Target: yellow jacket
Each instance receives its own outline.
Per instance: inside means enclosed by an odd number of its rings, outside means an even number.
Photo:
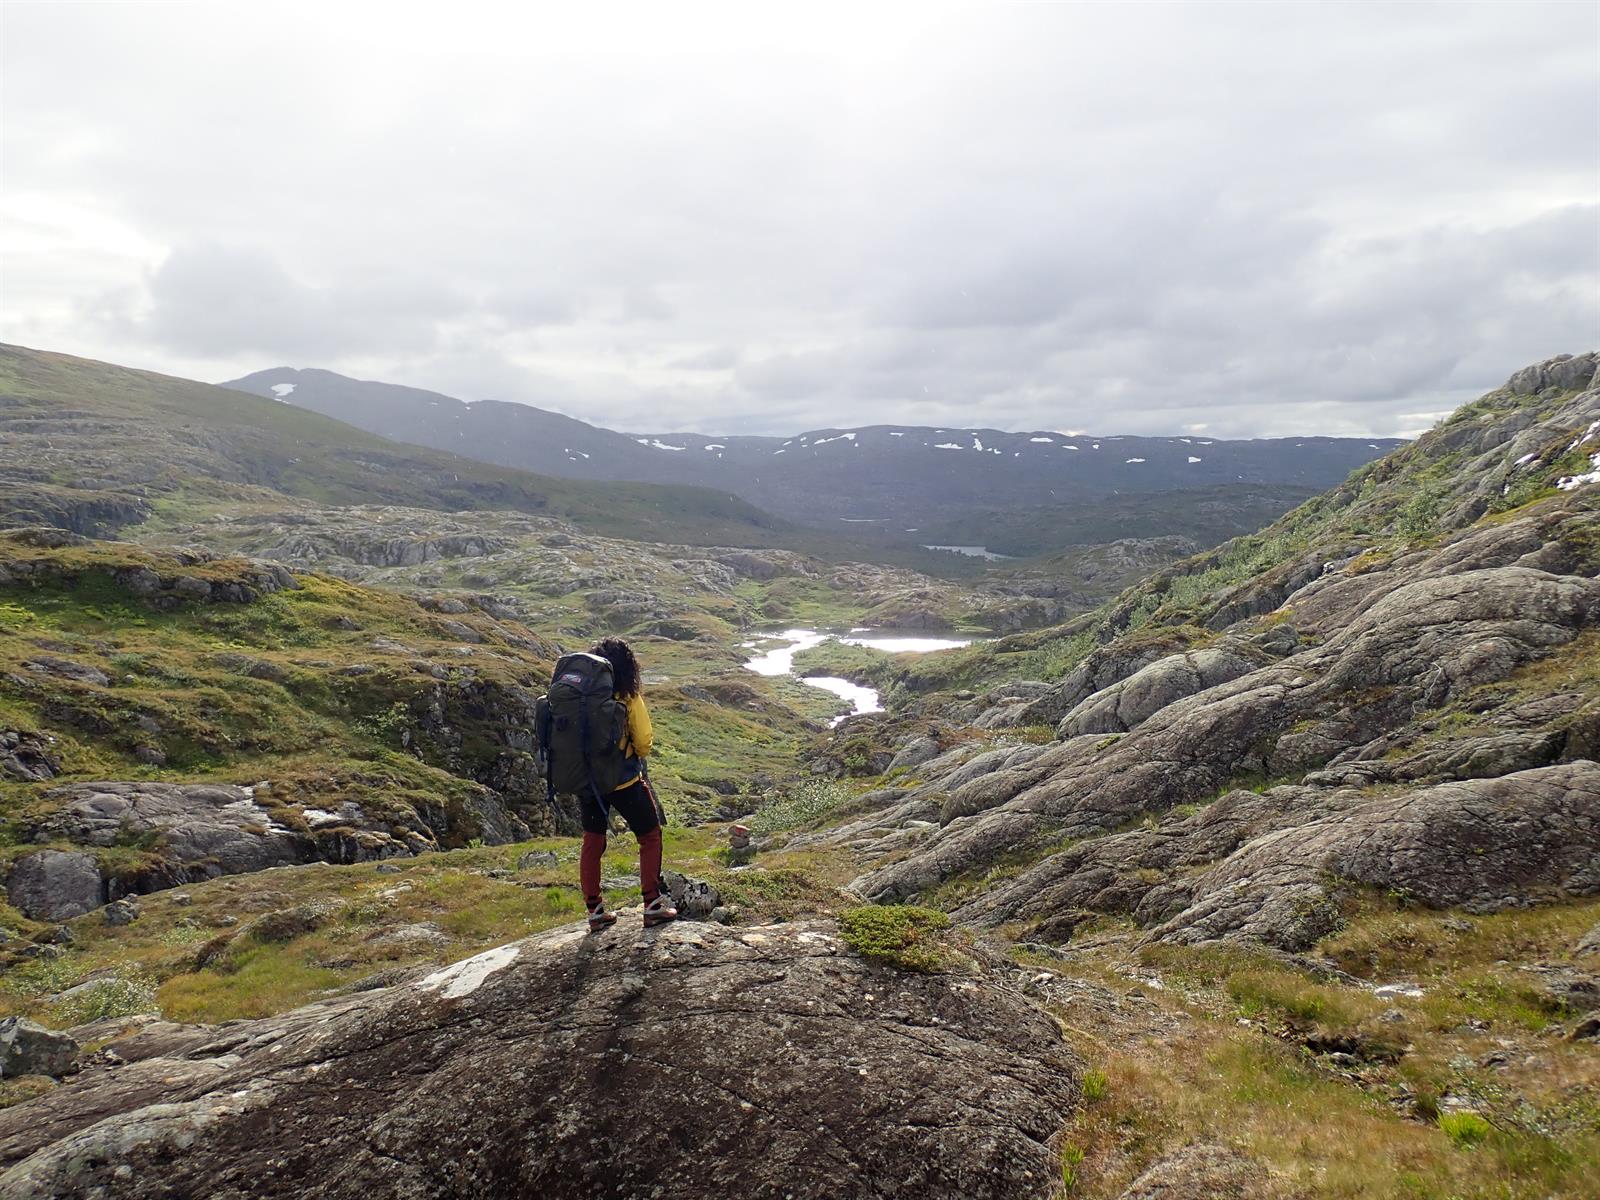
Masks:
[[[626,698],[627,718],[626,727],[619,745],[625,754],[641,760],[640,770],[642,774],[642,761],[650,754],[653,747],[653,725],[642,695],[636,694]],[[625,781],[618,787],[625,787],[637,782],[637,774],[634,778]]]

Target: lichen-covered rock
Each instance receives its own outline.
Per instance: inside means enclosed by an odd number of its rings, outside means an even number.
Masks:
[[[924,768],[931,792],[943,792],[946,829],[918,852],[866,874],[852,886],[860,894],[879,900],[907,899],[949,878],[1039,842],[1102,835],[1145,813],[1206,801],[1242,773],[1266,773],[1276,761],[1304,768],[1345,750],[1344,739],[1365,740],[1569,644],[1600,622],[1600,579],[1555,575],[1515,565],[1480,568],[1445,547],[1418,561],[1407,576],[1389,580],[1389,594],[1352,597],[1359,608],[1328,640],[1161,707],[1124,735],[1085,735],[1042,749],[1017,766],[994,751],[937,775],[933,763]],[[1287,734],[1300,742],[1277,754],[1276,742]],[[1367,724],[1351,715],[1361,707],[1373,709]],[[1445,557],[1453,573],[1433,575]]]
[[[1260,666],[1266,657],[1238,644],[1214,646],[1173,655],[1153,663],[1083,700],[1061,720],[1057,734],[1063,738],[1093,733],[1125,732],[1179,699],[1232,680]]]
[[[1343,882],[1397,891],[1433,907],[1463,906],[1478,912],[1522,905],[1534,897],[1586,896],[1600,893],[1600,764],[1585,761],[1526,771],[1499,778],[1448,783],[1394,797],[1384,797],[1252,841],[1194,882],[1191,904],[1151,934],[1163,940],[1193,942],[1225,937],[1248,937],[1291,950],[1304,949],[1338,923],[1333,891]]]
[[[61,769],[61,760],[52,747],[52,739],[43,734],[0,728],[0,776],[26,782],[43,782],[54,778]]]
[[[209,1031],[192,1041],[167,1036],[168,1055],[90,1071],[78,1081],[0,1114],[0,1196],[126,1199],[184,1194],[234,1200],[317,1195],[328,1198],[696,1197],[771,1200],[786,1196],[879,1197],[892,1194],[1045,1200],[1060,1177],[1052,1140],[1078,1102],[1078,1065],[1054,1023],[997,974],[923,975],[869,964],[847,952],[827,925],[787,925],[745,929],[681,922],[648,932],[621,928],[596,936],[575,925],[485,953],[418,981]]]
[[[21,1017],[0,1018],[0,1078],[33,1075],[58,1077],[69,1074],[75,1067],[80,1048],[78,1042],[70,1035],[53,1030]]]
[[[47,794],[59,807],[29,832],[35,840],[61,840],[87,846],[108,847],[124,843],[129,837],[149,839],[173,866],[165,885],[310,861],[317,856],[309,836],[279,824],[269,810],[255,801],[252,789],[230,785],[129,782],[98,782],[66,785]]]
[[[105,885],[95,859],[89,854],[52,850],[40,850],[21,857],[14,864],[5,884],[10,904],[31,919],[45,921],[65,920],[84,914],[100,906],[105,900]]]
[[[103,911],[103,919],[106,924],[112,926],[121,926],[130,924],[137,920],[140,914],[139,906],[129,898],[123,898],[106,905]]]

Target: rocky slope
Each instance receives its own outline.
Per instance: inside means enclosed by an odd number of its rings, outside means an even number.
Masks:
[[[1180,942],[1232,937],[1303,950],[1339,924],[1341,908],[1369,888],[1481,911],[1600,891],[1600,486],[1600,391],[1592,387],[1596,356],[1545,363],[1465,409],[1410,448],[1367,469],[1244,545],[1234,544],[1153,577],[1068,634],[1083,650],[1060,682],[991,692],[992,708],[967,703],[965,713],[993,727],[1050,722],[1053,741],[979,753],[959,749],[914,768],[922,783],[885,795],[880,811],[850,831],[857,844],[873,830],[900,855],[857,881],[861,894],[883,901],[938,894],[1007,862],[1016,878],[987,885],[957,907],[957,918],[981,925],[1038,925],[1038,936],[1064,939],[1088,913],[1132,914],[1157,939]],[[910,837],[909,822],[938,821]]]
[[[56,921],[118,898],[224,874],[308,861],[348,862],[410,854],[478,839],[502,843],[552,825],[528,743],[531,708],[558,650],[490,602],[433,604],[290,571],[280,564],[95,542],[53,529],[0,533],[0,787],[11,900],[27,917]]]
[[[1047,1197],[1059,1173],[1054,1139],[1078,1100],[1080,1067],[1054,1023],[989,967],[962,977],[901,972],[854,957],[828,925],[791,924],[733,930],[689,923],[640,934],[630,927],[591,937],[578,925],[494,949],[417,981],[297,1010],[282,1017],[215,1028],[154,1025],[106,1045],[79,1079],[28,1105],[0,1112],[0,1197],[211,1197],[440,1197],[889,1196]]]

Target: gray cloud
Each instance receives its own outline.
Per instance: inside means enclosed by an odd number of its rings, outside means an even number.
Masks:
[[[1523,3],[1387,6],[1184,4],[827,9],[778,17],[755,6],[598,12],[385,6],[10,5],[0,67],[6,235],[0,337],[201,377],[221,378],[281,362],[550,407],[621,428],[761,432],[883,421],[1221,434],[1396,433],[1495,384],[1521,364],[1600,341],[1600,18],[1590,6]]]

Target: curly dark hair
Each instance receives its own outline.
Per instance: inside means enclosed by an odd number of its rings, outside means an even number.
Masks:
[[[612,666],[614,681],[614,693],[620,697],[628,698],[639,694],[641,673],[638,662],[629,644],[621,638],[609,637],[597,642],[590,651],[608,660]]]

